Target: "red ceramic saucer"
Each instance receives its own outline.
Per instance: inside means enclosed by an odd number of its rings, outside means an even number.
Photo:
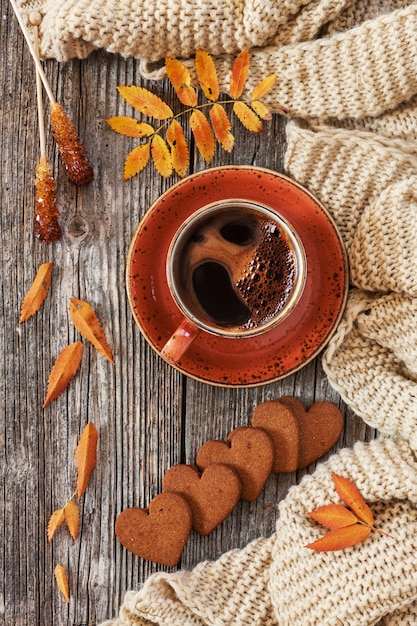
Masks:
[[[346,302],[348,287],[348,268],[346,252],[339,234],[330,215],[310,193],[286,176],[270,170],[245,166],[225,166],[206,170],[189,176],[175,184],[150,207],[136,230],[129,249],[126,272],[128,297],[134,318],[147,341],[158,354],[183,319],[170,294],[166,278],[165,262],[170,241],[183,221],[201,206],[216,201],[234,198],[257,201],[280,213],[293,225],[304,245],[307,261],[307,277],[304,291],[295,309],[283,323],[261,335],[242,339],[219,337],[202,331],[175,367],[184,374],[206,383],[227,387],[246,387],[260,385],[275,381],[295,372],[315,357],[324,347],[341,318]]]

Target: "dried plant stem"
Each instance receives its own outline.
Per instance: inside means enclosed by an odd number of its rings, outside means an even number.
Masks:
[[[33,43],[30,34],[24,21],[17,5],[16,0],[10,0],[11,4],[24,36],[30,52],[35,64],[37,71],[42,82],[46,92],[51,104],[57,104],[51,88],[47,79]]]
[[[358,519],[358,524],[365,526],[378,533],[392,539],[395,539],[395,537],[388,533],[384,531],[373,526],[371,526],[359,520]]]
[[[155,131],[155,134],[160,134],[172,121],[187,115],[195,110],[200,110],[211,107],[216,103],[212,101],[208,101],[194,106],[191,106],[183,110],[164,121]],[[229,104],[234,104],[237,102],[241,102],[249,106],[251,105],[251,101],[242,99],[229,98],[224,100],[218,100],[215,102],[222,105]],[[282,115],[288,115],[288,110],[283,107],[279,107],[275,110],[279,110]]]

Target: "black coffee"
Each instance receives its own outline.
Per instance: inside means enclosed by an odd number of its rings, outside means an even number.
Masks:
[[[179,288],[181,297],[187,306],[198,317],[208,318],[209,323],[226,328],[254,329],[265,324],[281,310],[287,302],[295,285],[297,268],[296,258],[286,235],[281,229],[278,222],[249,208],[237,208],[231,207],[220,211],[200,221],[182,248],[178,263],[180,278]]]
[[[224,266],[219,263],[212,261],[207,261],[196,267],[192,274],[192,283],[195,294],[199,303],[204,310],[215,322],[221,326],[229,327],[240,326],[245,324],[251,318],[251,312],[239,295],[233,288],[228,271]]]

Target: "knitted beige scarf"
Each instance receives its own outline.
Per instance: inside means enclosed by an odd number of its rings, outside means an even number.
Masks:
[[[127,593],[118,617],[106,625],[159,624],[169,626],[206,625],[385,626],[417,624],[417,461],[417,96],[417,3],[405,0],[223,0],[40,0],[20,1],[23,13],[39,9],[44,17],[41,27],[41,53],[59,60],[88,55],[95,47],[141,59],[142,74],[162,77],[164,56],[188,58],[200,47],[214,55],[221,82],[227,86],[233,55],[246,47],[252,48],[250,90],[266,74],[276,71],[279,80],[269,95],[269,106],[286,106],[292,119],[287,126],[286,170],[289,175],[308,188],[332,213],[346,244],[350,262],[352,288],[344,317],[322,358],[330,382],[358,415],[381,432],[378,440],[341,451],[294,487],[280,505],[276,531],[272,537],[258,539],[242,550],[231,551],[213,563],[204,562],[190,572],[153,574],[141,590]],[[373,537],[345,551],[314,553],[302,547],[322,534],[305,513],[334,499],[331,470],[354,480],[378,519],[378,526],[397,538]]]

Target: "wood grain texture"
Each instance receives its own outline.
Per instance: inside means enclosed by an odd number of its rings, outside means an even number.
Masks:
[[[1,483],[0,544],[0,625],[74,626],[93,625],[116,614],[125,591],[139,586],[153,572],[164,569],[128,553],[115,539],[114,524],[118,512],[129,506],[145,507],[162,488],[163,472],[178,462],[193,463],[198,449],[207,439],[224,439],[236,426],[248,424],[256,404],[283,395],[294,395],[309,404],[315,400],[329,400],[341,406],[346,425],[338,447],[373,438],[374,432],[348,409],[327,382],[318,359],[285,380],[252,389],[220,389],[186,378],[163,362],[148,345],[133,322],[125,291],[125,261],[132,234],[147,208],[175,179],[162,180],[151,166],[127,183],[122,181],[124,159],[132,142],[112,132],[103,120],[112,115],[132,114],[129,106],[117,94],[116,85],[137,84],[150,88],[176,107],[173,92],[166,82],[154,83],[140,78],[138,61],[96,52],[84,61],[73,61],[63,64],[47,61],[44,68],[56,97],[75,124],[87,148],[96,173],[91,186],[76,189],[67,180],[57,155],[48,123],[49,110],[46,102],[47,151],[58,182],[58,204],[62,217],[63,239],[51,246],[39,243],[33,235],[34,167],[39,157],[34,67],[7,0],[0,0],[1,14],[0,110],[1,120],[1,200],[0,225],[1,284],[0,293],[0,407]],[[274,531],[278,503],[306,472],[314,471],[314,465],[299,473],[271,476],[256,503],[240,502],[232,514],[207,538],[192,532],[179,567],[190,567]],[[81,367],[66,391],[46,409],[42,409],[48,375],[61,348],[81,338],[69,318],[69,300],[73,297],[88,301],[97,313],[115,356],[114,367],[86,343]],[[75,543],[62,527],[50,544],[47,540],[46,527],[50,514],[70,497],[76,485],[75,447],[86,422],[93,421],[99,432],[97,465],[81,503],[81,530]],[[249,164],[283,170],[284,121],[276,115],[263,136],[253,136],[234,122],[235,148],[231,155],[217,149],[213,164]],[[20,304],[40,264],[53,260],[51,291],[38,315],[18,326]],[[68,570],[71,598],[69,606],[57,590],[53,574],[56,563],[62,563]],[[190,171],[199,171],[206,166],[194,151]]]

